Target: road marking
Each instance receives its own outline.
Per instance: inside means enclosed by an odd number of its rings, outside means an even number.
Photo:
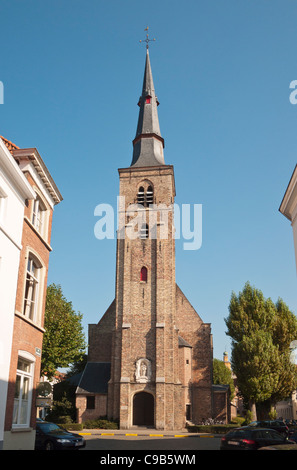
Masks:
[[[208,434],[202,435],[198,435],[194,433],[189,433],[188,435],[182,434],[173,434],[172,436],[164,434],[147,434],[127,433],[122,433],[124,434],[118,433],[119,434],[113,433],[109,433],[101,432],[103,433],[99,433],[99,436],[109,436],[124,435],[128,437],[130,436],[137,437],[145,436],[154,437],[169,437],[182,438],[195,436],[199,438],[213,438],[216,436],[212,435],[206,435]],[[89,436],[98,434],[98,433],[79,432],[78,434],[84,436]]]

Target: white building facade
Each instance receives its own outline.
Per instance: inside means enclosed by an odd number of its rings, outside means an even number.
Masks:
[[[35,199],[35,193],[11,154],[0,137],[0,398],[0,451],[3,447],[4,425],[6,406],[6,401],[12,343],[16,295],[22,235],[24,216],[24,210],[27,199]]]

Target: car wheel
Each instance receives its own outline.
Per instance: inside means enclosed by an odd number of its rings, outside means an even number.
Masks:
[[[47,441],[45,444],[45,450],[54,450],[54,445],[51,441]]]

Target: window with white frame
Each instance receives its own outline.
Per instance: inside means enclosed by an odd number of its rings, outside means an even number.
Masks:
[[[34,362],[26,357],[19,356],[18,359],[16,376],[15,391],[13,413],[13,427],[26,427],[30,425],[30,415],[31,411],[32,391],[33,378],[34,366]]]
[[[39,289],[41,269],[41,265],[37,262],[36,258],[29,254],[27,264],[26,281],[25,288],[24,305],[23,314],[32,321],[37,321],[37,311],[38,305]]]
[[[41,200],[39,196],[37,196],[33,203],[32,219],[32,223],[38,232],[43,236],[45,235],[46,215],[46,208],[44,204]]]

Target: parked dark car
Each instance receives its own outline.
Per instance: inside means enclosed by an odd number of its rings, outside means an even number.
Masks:
[[[296,444],[297,442],[297,432],[296,430],[291,432],[290,431],[289,438],[289,439],[295,442]]]
[[[253,426],[257,427],[266,428],[272,429],[278,431],[278,432],[287,436],[289,435],[289,427],[283,421],[279,420],[266,420],[264,421],[254,421],[249,424],[249,426]]]
[[[297,450],[297,446],[295,442],[290,440],[285,436],[281,434],[276,431],[271,429],[246,426],[246,427],[237,428],[228,432],[221,440],[220,450],[256,450],[262,447],[273,445],[289,444],[296,445]]]
[[[285,424],[289,427],[296,426],[297,424],[296,420],[292,419],[287,419],[283,421],[286,423]]]
[[[66,449],[68,450],[73,449],[77,450],[81,448],[85,447],[86,443],[84,438],[82,436],[67,431],[54,423],[42,421],[37,421],[36,427],[35,450],[47,450]]]

